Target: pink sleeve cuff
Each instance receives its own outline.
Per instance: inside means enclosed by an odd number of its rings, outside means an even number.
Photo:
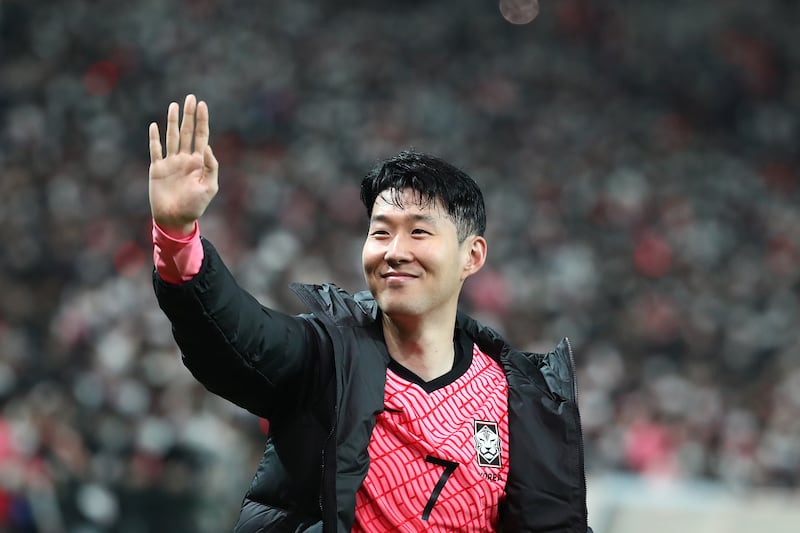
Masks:
[[[152,233],[153,249],[153,260],[159,276],[168,283],[179,284],[189,281],[199,272],[204,255],[199,233],[199,224],[195,222],[194,230],[190,235],[177,237],[170,235],[153,221]]]

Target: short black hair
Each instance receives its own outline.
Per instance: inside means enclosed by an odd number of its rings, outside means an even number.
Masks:
[[[415,192],[423,205],[428,206],[432,205],[438,200],[456,226],[459,242],[463,242],[470,235],[484,236],[486,226],[486,217],[483,195],[477,183],[466,173],[438,157],[413,151],[403,151],[395,156],[382,161],[366,174],[361,184],[361,199],[370,218],[375,201],[384,191],[390,191],[391,195],[390,201],[397,207],[403,207],[401,193],[405,189],[410,189]]]

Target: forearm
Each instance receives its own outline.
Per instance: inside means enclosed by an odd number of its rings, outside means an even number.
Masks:
[[[318,359],[325,350],[310,324],[306,320],[265,308],[238,285],[210,243],[203,240],[203,260],[197,274],[188,281],[177,285],[164,281],[156,271],[154,278],[154,287],[160,306],[172,323],[174,336],[183,354],[184,364],[206,388],[261,416],[269,417],[274,410],[302,402],[307,391],[313,390],[320,380]]]

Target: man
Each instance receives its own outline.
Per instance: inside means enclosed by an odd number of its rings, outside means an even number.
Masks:
[[[271,422],[265,454],[243,502],[235,532],[286,531],[429,531],[588,532],[581,432],[571,351],[565,340],[549,355],[526,354],[512,349],[496,333],[457,311],[458,296],[464,281],[482,267],[487,257],[483,196],[473,180],[450,164],[428,155],[405,152],[378,165],[362,182],[361,193],[370,223],[361,258],[369,291],[351,295],[332,285],[293,285],[293,290],[309,308],[307,315],[291,316],[262,306],[237,285],[210,242],[199,237],[198,221],[217,191],[218,164],[209,145],[209,117],[207,105],[188,95],[180,125],[178,103],[169,104],[164,157],[157,124],[150,124],[150,200],[154,226],[154,285],[159,304],[171,322],[185,365],[205,387]]]

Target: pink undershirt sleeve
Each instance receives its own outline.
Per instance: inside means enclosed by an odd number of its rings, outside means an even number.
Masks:
[[[159,276],[168,283],[179,284],[189,281],[199,272],[204,255],[199,233],[199,224],[195,222],[193,232],[187,236],[177,236],[171,235],[153,221],[152,233],[153,249],[153,260]]]

